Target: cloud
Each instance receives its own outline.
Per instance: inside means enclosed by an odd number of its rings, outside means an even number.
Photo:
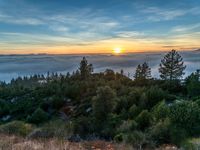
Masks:
[[[187,14],[187,11],[179,9],[162,9],[155,7],[149,7],[141,11],[144,12],[142,13],[148,14],[150,15],[146,18],[150,21],[163,21],[172,20],[178,17],[185,16],[183,15]]]
[[[41,20],[36,18],[28,17],[20,17],[8,15],[1,13],[0,14],[0,22],[8,23],[12,24],[25,25],[37,25],[46,24]]]
[[[199,29],[200,27],[200,23],[196,23],[198,24],[194,24],[183,26],[177,26],[173,27],[171,31],[174,32],[187,32],[191,31],[195,29]]]
[[[140,38],[144,36],[145,34],[141,32],[135,31],[118,31],[120,32],[115,32],[117,37],[122,38]]]

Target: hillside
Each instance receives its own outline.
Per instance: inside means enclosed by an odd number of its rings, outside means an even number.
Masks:
[[[76,146],[85,142],[90,142],[104,141],[103,144],[115,146],[127,145],[137,149],[156,149],[163,145],[174,145],[185,148],[196,146],[192,144],[193,138],[200,136],[200,130],[199,126],[200,120],[200,75],[198,71],[194,72],[184,80],[179,80],[184,73],[185,65],[180,56],[176,51],[172,50],[163,58],[159,70],[161,78],[157,79],[151,77],[151,67],[145,62],[137,66],[133,80],[124,75],[123,70],[119,73],[109,69],[99,73],[93,73],[93,65],[88,63],[84,56],[80,64],[78,70],[67,74],[48,73],[47,75],[35,75],[28,77],[20,77],[11,81],[11,83],[0,82],[0,132],[3,136],[10,138],[14,135],[19,137],[19,143],[24,140],[32,144],[35,140],[37,144],[39,139],[45,139],[51,143],[51,139],[65,140],[66,144],[71,141]],[[174,65],[174,68],[168,67]],[[113,150],[118,148],[109,148]]]

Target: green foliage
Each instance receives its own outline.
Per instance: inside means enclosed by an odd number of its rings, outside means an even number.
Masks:
[[[108,116],[113,110],[115,107],[115,105],[117,101],[117,97],[115,91],[110,88],[111,87],[106,86],[104,87],[99,87],[97,90],[97,94],[94,98],[93,96],[93,108],[94,116],[96,119],[97,120],[101,122],[106,120]]]
[[[188,93],[190,96],[200,96],[200,72],[198,69],[196,72],[191,74],[191,75],[186,78],[186,85]]]
[[[27,121],[31,123],[40,124],[38,123],[46,122],[48,119],[48,114],[45,112],[40,108],[39,108],[35,110],[31,116],[28,116]]]
[[[1,100],[0,98],[0,117],[5,116],[3,115],[9,114],[10,110],[10,106],[9,103],[4,100]]]
[[[137,80],[141,82],[143,82],[143,81],[151,78],[151,69],[145,61],[142,65],[138,65],[136,69],[135,75],[134,76],[135,80]]]
[[[143,145],[146,143],[146,136],[143,132],[139,131],[135,131],[133,132],[132,132],[126,135],[125,137],[125,141],[128,143],[132,145],[138,149],[140,149],[141,150]]]
[[[137,127],[137,123],[133,120],[126,120],[128,121],[123,121],[122,123],[118,128],[118,132],[127,133],[131,131],[134,131]]]
[[[139,129],[143,130],[148,128],[148,126],[149,128],[152,122],[152,117],[151,113],[146,110],[144,110],[136,117],[136,121],[138,124]]]
[[[181,148],[187,150],[196,150],[200,149],[200,139],[198,138],[188,138],[190,139],[186,139],[182,144],[181,142]]]
[[[169,119],[169,118],[164,119],[166,120],[162,120],[157,123],[151,128],[149,132],[151,132],[148,134],[150,134],[152,139],[156,142],[157,145],[162,144],[166,144],[171,142],[170,139],[170,131],[171,123]]]
[[[80,74],[82,79],[87,79],[93,71],[93,69],[92,64],[88,64],[87,60],[84,56],[80,63],[80,68],[79,66]]]
[[[7,134],[13,134],[21,136],[25,136],[29,134],[33,129],[33,126],[29,124],[25,123],[21,121],[13,121],[11,122],[10,122],[6,124],[0,125],[0,133]]]
[[[145,103],[146,108],[151,108],[157,104],[159,102],[165,99],[167,96],[166,92],[165,92],[160,88],[156,86],[154,86],[152,87],[147,90],[147,92],[145,92],[146,96],[145,94],[146,98],[146,102],[142,102]]]
[[[136,117],[140,112],[140,109],[134,104],[129,108],[128,115],[129,113],[129,118],[133,118],[132,119]]]
[[[156,120],[157,121],[164,119],[169,115],[169,108],[165,103],[165,101],[162,101],[159,103],[154,107],[152,112],[153,116]]]
[[[197,103],[193,102],[180,102],[175,104],[170,107],[169,116],[170,119],[175,126],[178,127],[185,129],[190,135],[199,134],[200,128],[199,126],[200,122],[200,109]]]
[[[179,127],[173,126],[171,126],[170,130],[169,134],[170,132],[170,142],[179,146],[189,137],[188,132],[184,129]]]
[[[74,120],[72,123],[73,134],[78,134],[82,137],[84,137],[88,135],[89,134],[90,134],[94,133],[95,129],[95,124],[93,124],[93,118],[83,117],[84,116],[80,117]]]
[[[70,136],[74,133],[72,133],[73,129],[73,125],[69,122],[68,122],[58,119],[54,120],[53,120],[46,123],[40,127],[40,130],[45,132],[49,135],[52,135],[54,137],[61,138],[65,138]]]
[[[184,73],[183,71],[185,70],[186,66],[184,66],[184,64],[183,60],[181,56],[176,50],[173,50],[171,51],[165,55],[163,59],[161,60],[160,69],[159,67],[160,76],[162,79],[167,80],[175,80],[181,78]]]
[[[119,134],[118,134],[114,137],[114,141],[118,143],[123,142],[123,136],[125,136],[121,133]]]
[[[170,51],[161,62],[160,71],[163,80],[155,79],[150,79],[150,68],[147,63],[138,66],[136,73],[137,79],[133,80],[125,76],[123,72],[117,73],[110,69],[100,73],[92,73],[93,70],[92,65],[88,64],[86,57],[81,61],[79,70],[71,74],[59,75],[56,73],[48,73],[46,78],[44,75],[35,75],[28,77],[14,79],[9,83],[0,83],[0,123],[6,123],[2,120],[7,116],[11,118],[6,121],[15,120],[26,120],[31,123],[37,124],[38,128],[31,133],[37,137],[37,134],[47,137],[52,137],[65,138],[77,133],[82,138],[86,138],[95,135],[101,138],[112,140],[113,139],[117,142],[126,142],[131,144],[138,149],[145,148],[145,145],[152,143],[159,145],[169,143],[180,145],[187,139],[194,136],[200,136],[200,106],[199,93],[200,89],[199,80],[199,72],[197,71],[187,78],[184,83],[179,80],[183,74],[185,68],[181,56],[175,51]],[[32,130],[30,126],[22,122],[15,121],[0,126],[1,133],[17,134],[25,136]]]
[[[57,110],[59,110],[63,105],[64,107],[65,102],[63,97],[53,96],[51,99],[51,103],[53,108]]]

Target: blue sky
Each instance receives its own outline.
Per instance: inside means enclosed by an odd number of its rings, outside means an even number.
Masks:
[[[166,1],[160,0],[0,0],[0,54],[23,53],[111,53],[113,48],[118,47],[122,48],[126,52],[168,50],[174,48],[180,50],[196,49],[200,48],[200,0],[170,0]]]

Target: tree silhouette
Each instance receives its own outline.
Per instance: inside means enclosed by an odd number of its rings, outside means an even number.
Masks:
[[[170,80],[170,81],[178,79],[180,79],[184,74],[183,70],[184,71],[186,67],[184,64],[183,60],[181,56],[176,50],[173,50],[171,51],[165,55],[163,59],[161,60],[160,69],[159,67],[160,77],[165,80]]]
[[[136,71],[134,77],[136,80],[143,80],[151,78],[151,69],[145,61],[142,65],[139,64],[136,69]]]
[[[88,64],[87,60],[84,56],[82,60],[80,63],[80,67],[79,68],[81,76],[82,79],[86,79],[90,76],[93,71],[93,67],[92,64]]]

